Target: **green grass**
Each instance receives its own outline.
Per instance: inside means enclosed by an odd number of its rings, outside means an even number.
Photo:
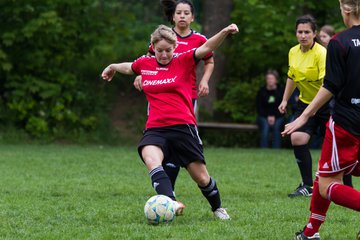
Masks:
[[[176,187],[178,199],[186,204],[185,215],[177,218],[170,225],[152,226],[147,224],[143,215],[143,207],[147,199],[155,194],[145,168],[137,155],[136,147],[81,146],[55,145],[0,145],[0,239],[144,239],[268,239],[292,239],[294,232],[302,228],[306,222],[309,214],[309,198],[288,199],[287,194],[297,186],[300,178],[294,159],[292,150],[278,150],[206,148],[205,153],[210,174],[216,179],[222,195],[223,204],[227,209],[233,220],[222,222],[214,219],[207,203],[196,186],[185,171],[181,171]],[[328,213],[327,220],[321,230],[322,239],[355,239],[355,233],[360,230],[358,213],[338,206],[332,205]],[[313,151],[314,167],[320,151]],[[354,178],[354,185],[360,187],[360,180]]]

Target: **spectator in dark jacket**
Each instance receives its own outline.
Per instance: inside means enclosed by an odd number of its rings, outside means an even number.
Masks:
[[[272,135],[272,148],[281,148],[281,132],[283,128],[284,122],[284,116],[279,112],[278,107],[282,100],[283,90],[278,86],[278,82],[279,76],[276,70],[268,70],[265,76],[266,83],[265,86],[261,87],[257,93],[256,102],[258,116],[257,121],[260,131],[260,148],[269,148],[269,138],[270,132]]]

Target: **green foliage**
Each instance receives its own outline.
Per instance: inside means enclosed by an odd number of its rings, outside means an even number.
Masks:
[[[105,113],[110,107],[106,101],[109,97],[108,93],[104,92],[104,83],[100,82],[99,75],[106,64],[124,59],[131,60],[146,52],[149,35],[154,27],[153,23],[142,24],[145,21],[156,22],[149,6],[143,13],[144,1],[128,2],[92,0],[49,0],[40,2],[33,0],[21,0],[1,2],[0,29],[0,92],[1,96],[0,107],[0,120],[6,124],[10,123],[17,127],[25,129],[31,135],[37,138],[64,136],[70,133],[76,134],[80,132],[95,131],[102,124],[109,124],[101,118],[108,118]],[[133,25],[140,26],[134,29]],[[137,17],[142,15],[143,19]],[[131,47],[126,46],[131,43]]]
[[[238,81],[235,79],[229,79],[225,81],[220,84],[220,89],[227,92],[221,101],[216,102],[215,107],[218,109],[223,109],[231,118],[233,120],[241,122],[250,122],[254,123],[256,119],[256,108],[255,104],[257,91],[262,84],[263,86],[263,75],[259,78],[254,78],[249,80],[252,82],[242,80]]]

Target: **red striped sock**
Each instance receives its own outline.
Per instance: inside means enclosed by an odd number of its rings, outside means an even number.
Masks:
[[[311,236],[318,232],[321,225],[325,220],[327,212],[331,202],[327,199],[324,199],[320,194],[319,189],[318,178],[317,176],[314,182],[313,191],[310,206],[310,210],[311,212],[309,221],[304,230],[304,234],[307,236]]]
[[[328,199],[339,205],[352,209],[356,211],[360,211],[360,192],[348,186],[335,182],[331,184],[330,184],[327,190],[327,195]]]

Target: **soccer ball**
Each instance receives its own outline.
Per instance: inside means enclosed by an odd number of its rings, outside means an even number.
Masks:
[[[150,198],[146,203],[144,207],[144,213],[147,220],[150,224],[156,225],[160,223],[169,223],[173,220],[175,216],[175,212],[173,200],[170,198],[164,195],[155,195]]]

